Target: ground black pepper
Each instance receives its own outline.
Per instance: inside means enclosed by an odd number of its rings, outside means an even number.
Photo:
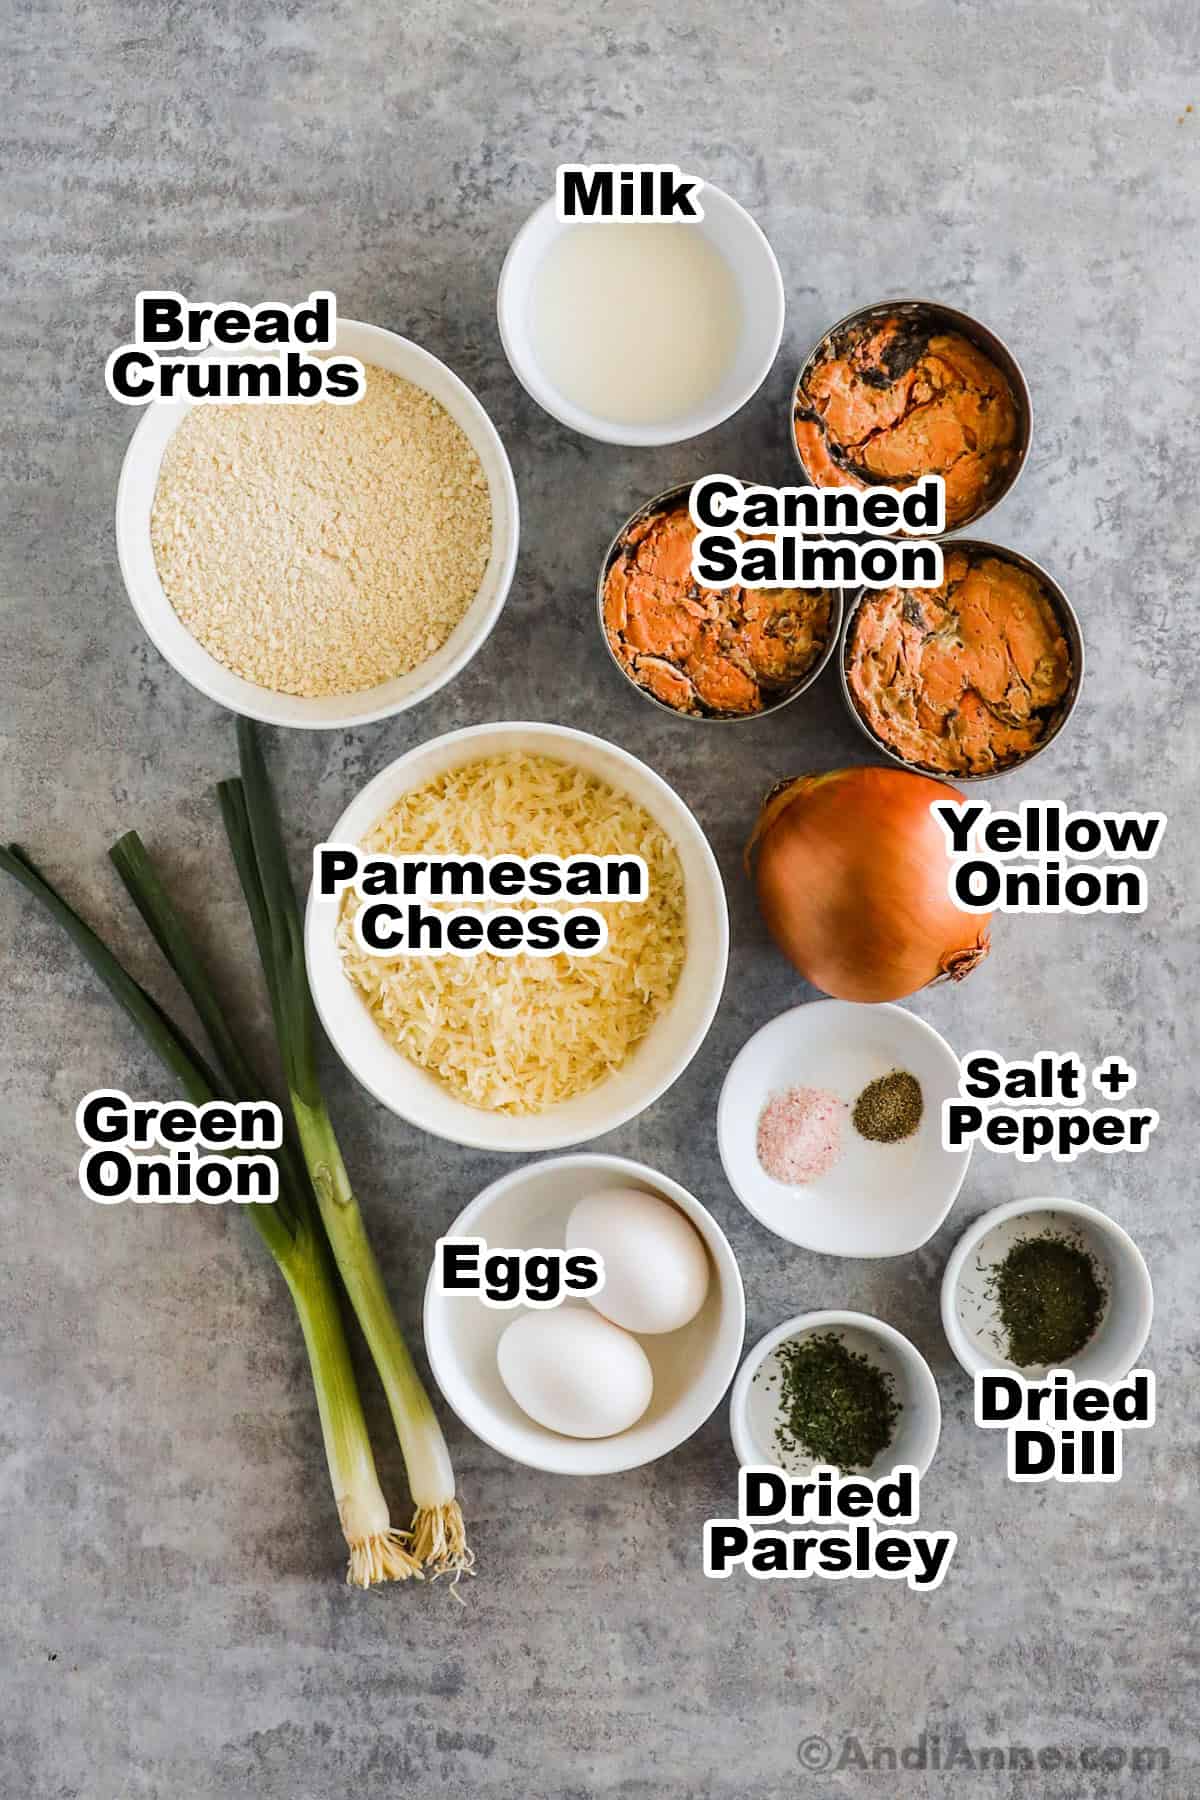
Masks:
[[[1019,1367],[1059,1365],[1077,1354],[1093,1336],[1105,1306],[1105,1291],[1094,1259],[1080,1242],[1049,1231],[1016,1243],[990,1274],[989,1289],[995,1301],[1010,1360]]]
[[[784,1455],[804,1454],[815,1463],[830,1464],[842,1471],[867,1469],[892,1442],[901,1408],[894,1396],[894,1377],[871,1362],[865,1354],[850,1351],[836,1333],[830,1332],[790,1341],[778,1348],[780,1421],[776,1429],[776,1445]]]
[[[923,1095],[919,1080],[907,1071],[895,1070],[871,1082],[862,1090],[854,1104],[852,1122],[859,1134],[873,1142],[894,1143],[904,1140],[915,1132],[923,1114]]]

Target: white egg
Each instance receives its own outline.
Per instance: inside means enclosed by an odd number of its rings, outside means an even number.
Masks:
[[[524,1313],[504,1330],[497,1347],[498,1372],[511,1397],[530,1418],[550,1430],[575,1438],[607,1438],[630,1428],[648,1408],[653,1390],[653,1375],[648,1358],[637,1340],[588,1309],[570,1307]]]
[[[612,1189],[579,1200],[570,1215],[565,1235],[568,1250],[591,1249],[603,1257],[605,1284],[589,1301],[598,1311],[624,1329],[643,1334],[662,1334],[679,1329],[697,1315],[704,1302],[709,1282],[709,1262],[703,1241],[686,1217],[668,1201],[636,1189]]]

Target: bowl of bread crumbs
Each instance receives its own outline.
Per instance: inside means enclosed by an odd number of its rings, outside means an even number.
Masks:
[[[343,729],[392,716],[430,696],[460,671],[486,640],[506,599],[515,568],[519,533],[518,497],[506,451],[486,411],[462,381],[430,352],[386,329],[340,319],[336,348],[365,366],[365,392],[353,404],[229,404],[158,401],[148,407],[126,451],[118,490],[116,525],[120,565],[132,606],[157,649],[195,688],[231,710],[275,725]]]

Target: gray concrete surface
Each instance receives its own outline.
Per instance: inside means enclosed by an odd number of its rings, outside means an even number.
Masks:
[[[447,360],[483,397],[510,448],[525,514],[519,575],[501,625],[478,660],[441,697],[399,721],[354,734],[288,736],[274,755],[297,862],[375,768],[427,734],[495,716],[554,718],[616,736],[676,784],[712,836],[728,881],[736,939],[726,1001],[702,1053],[675,1091],[603,1146],[645,1158],[702,1194],[728,1228],[745,1272],[751,1335],[813,1305],[874,1309],[911,1334],[936,1368],[946,1416],[926,1513],[961,1536],[945,1588],[925,1598],[893,1584],[706,1584],[699,1571],[700,1522],[730,1505],[735,1474],[723,1416],[658,1467],[579,1485],[513,1467],[449,1426],[482,1568],[463,1611],[442,1591],[347,1592],[296,1331],[279,1283],[237,1218],[217,1210],[99,1209],[78,1194],[73,1107],[97,1083],[160,1094],[162,1081],[65,942],[3,884],[3,1245],[0,1251],[0,1791],[7,1800],[192,1800],[201,1796],[709,1797],[1019,1795],[1192,1797],[1199,1789],[1195,1613],[1197,1280],[1193,1143],[1198,726],[1196,335],[1200,19],[1185,3],[911,0],[907,4],[606,6],[572,18],[556,5],[149,4],[8,5],[3,66],[3,701],[0,818],[158,981],[104,852],[133,823],[189,891],[206,940],[234,970],[252,965],[210,791],[234,763],[233,723],[183,684],[144,641],[120,585],[110,525],[118,466],[133,419],[105,397],[101,372],[141,286],[174,285],[197,297],[292,298],[329,284],[347,313],[407,332]],[[736,732],[697,734],[624,692],[595,639],[591,596],[597,560],[617,521],[649,493],[716,464],[779,480],[789,472],[782,409],[799,357],[852,304],[914,291],[943,297],[994,324],[1023,358],[1037,408],[1033,456],[988,533],[1043,560],[1073,595],[1086,631],[1091,679],[1069,738],[989,797],[1170,811],[1145,918],[1000,921],[992,959],[966,986],[914,1002],[958,1047],[1124,1053],[1164,1123],[1146,1159],[1094,1159],[1054,1172],[978,1154],[954,1214],[924,1251],[895,1263],[842,1263],[795,1252],[760,1231],[724,1185],[714,1145],[714,1096],[729,1058],[753,1029],[806,991],[768,946],[738,868],[755,794],[776,776],[861,756],[831,679],[794,711]],[[648,454],[585,444],[544,418],[508,373],[493,324],[493,288],[507,240],[566,159],[678,160],[747,202],[777,247],[790,304],[783,351],[762,393],[710,440]],[[1131,1444],[1120,1486],[1016,1490],[1004,1481],[1001,1441],[978,1432],[937,1318],[938,1279],[958,1231],[991,1203],[1050,1189],[1108,1207],[1144,1246],[1157,1286],[1158,1427]],[[432,1239],[505,1159],[457,1152],[392,1120],[330,1062],[329,1089],[403,1319],[414,1328]],[[842,1738],[903,1747],[925,1732],[972,1745],[1062,1745],[1074,1763],[1041,1775],[843,1768]],[[1169,1773],[1085,1772],[1084,1747],[1169,1749]],[[827,1739],[834,1768],[806,1772],[799,1745]]]

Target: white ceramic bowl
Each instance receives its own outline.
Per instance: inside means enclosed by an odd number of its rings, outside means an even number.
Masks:
[[[881,1320],[865,1314],[832,1310],[805,1313],[787,1321],[761,1339],[747,1355],[738,1374],[731,1397],[730,1426],[735,1451],[741,1466],[763,1464],[781,1467],[786,1474],[804,1477],[814,1464],[798,1453],[782,1453],[774,1438],[778,1419],[777,1386],[770,1379],[778,1366],[775,1353],[786,1341],[834,1332],[852,1353],[862,1353],[893,1378],[893,1393],[901,1408],[893,1442],[869,1469],[853,1471],[877,1479],[899,1465],[913,1465],[923,1476],[933,1459],[940,1435],[941,1411],[937,1385],[926,1360],[905,1336]]]
[[[1020,1369],[1003,1355],[1003,1339],[994,1301],[988,1292],[988,1271],[998,1265],[1017,1242],[1047,1231],[1078,1240],[1093,1257],[1107,1285],[1107,1304],[1095,1335],[1067,1365],[1080,1380],[1121,1381],[1138,1362],[1150,1331],[1153,1312],[1153,1291],[1147,1267],[1139,1249],[1124,1230],[1099,1210],[1078,1201],[1051,1198],[1011,1202],[997,1207],[974,1221],[957,1244],[946,1267],[941,1293],[942,1320],[950,1346],[965,1371],[972,1376],[983,1371],[1014,1370],[1035,1381],[1047,1372],[1041,1365]]]
[[[947,1152],[941,1143],[941,1103],[958,1092],[959,1062],[949,1045],[930,1025],[902,1007],[890,1004],[869,1006],[829,999],[796,1006],[761,1028],[738,1053],[726,1076],[717,1110],[718,1143],[726,1176],[741,1202],[767,1228],[788,1241],[819,1253],[848,1257],[887,1257],[909,1253],[925,1243],[945,1219],[960,1189],[970,1158],[970,1150]],[[912,1137],[888,1146],[866,1140],[855,1131],[848,1112],[843,1122],[841,1155],[827,1174],[802,1187],[781,1184],[766,1174],[757,1157],[757,1125],[770,1096],[799,1084],[829,1090],[851,1107],[864,1085],[896,1068],[911,1072],[921,1083],[925,1110]]]
[[[327,841],[359,842],[403,793],[457,765],[494,754],[519,750],[568,760],[625,792],[647,809],[674,842],[684,872],[687,913],[687,951],[675,993],[626,1063],[596,1088],[535,1116],[511,1117],[470,1106],[388,1044],[362,998],[345,975],[335,939],[340,902],[309,896],[306,921],[306,958],[313,997],[324,1028],[345,1064],[379,1101],[400,1116],[438,1136],[469,1147],[526,1154],[584,1142],[617,1127],[648,1107],[683,1073],[709,1030],[723,989],[728,953],[728,917],[721,874],[701,827],[676,793],[652,769],[622,749],[590,734],[545,723],[498,723],[474,726],[433,739],[392,762],[360,793],[327,835]]]
[[[200,692],[232,711],[270,724],[309,728],[348,728],[396,715],[433,694],[467,664],[488,637],[507,596],[515,569],[519,535],[519,505],[510,463],[498,433],[477,398],[445,364],[413,342],[379,327],[339,318],[336,347],[339,352],[386,369],[432,394],[464,431],[479,456],[490,490],[493,537],[488,565],[475,599],[441,648],[411,672],[352,695],[308,698],[274,692],[239,677],[210,654],[179,619],[159,580],[150,536],[150,521],[160,468],[167,444],[192,404],[187,401],[157,401],[147,406],[126,450],[117,494],[116,533],[119,562],[129,597],[144,629],[164,658]],[[239,349],[225,348],[204,353],[237,356]]]
[[[504,350],[515,375],[532,398],[557,420],[581,434],[605,442],[638,447],[679,443],[714,428],[738,411],[758,389],[773,365],[782,336],[785,308],[782,276],[769,242],[751,215],[725,192],[705,182],[699,196],[704,219],[681,229],[701,230],[729,266],[735,280],[741,308],[741,326],[736,354],[720,383],[699,408],[671,420],[637,424],[599,417],[574,405],[549,382],[538,364],[529,332],[529,302],[533,278],[552,241],[575,225],[558,220],[554,200],[547,201],[531,215],[513,240],[501,270],[497,299],[498,326]]]
[[[497,1345],[502,1332],[524,1309],[493,1309],[474,1297],[438,1295],[430,1279],[424,1302],[424,1341],[434,1376],[449,1405],[468,1428],[498,1452],[529,1466],[560,1474],[601,1475],[634,1468],[671,1452],[699,1429],[725,1395],[741,1354],[745,1321],[744,1291],[736,1260],[723,1231],[703,1205],[677,1183],[642,1164],[619,1157],[582,1153],[530,1164],[500,1178],[474,1199],[444,1234],[482,1236],[491,1248],[554,1248],[563,1246],[567,1219],[577,1200],[602,1190],[635,1187],[670,1201],[686,1215],[705,1242],[710,1264],[710,1287],[700,1314],[677,1332],[638,1338],[652,1365],[655,1391],[647,1412],[630,1429],[605,1439],[573,1439],[541,1427],[519,1408],[502,1383],[497,1368]]]

